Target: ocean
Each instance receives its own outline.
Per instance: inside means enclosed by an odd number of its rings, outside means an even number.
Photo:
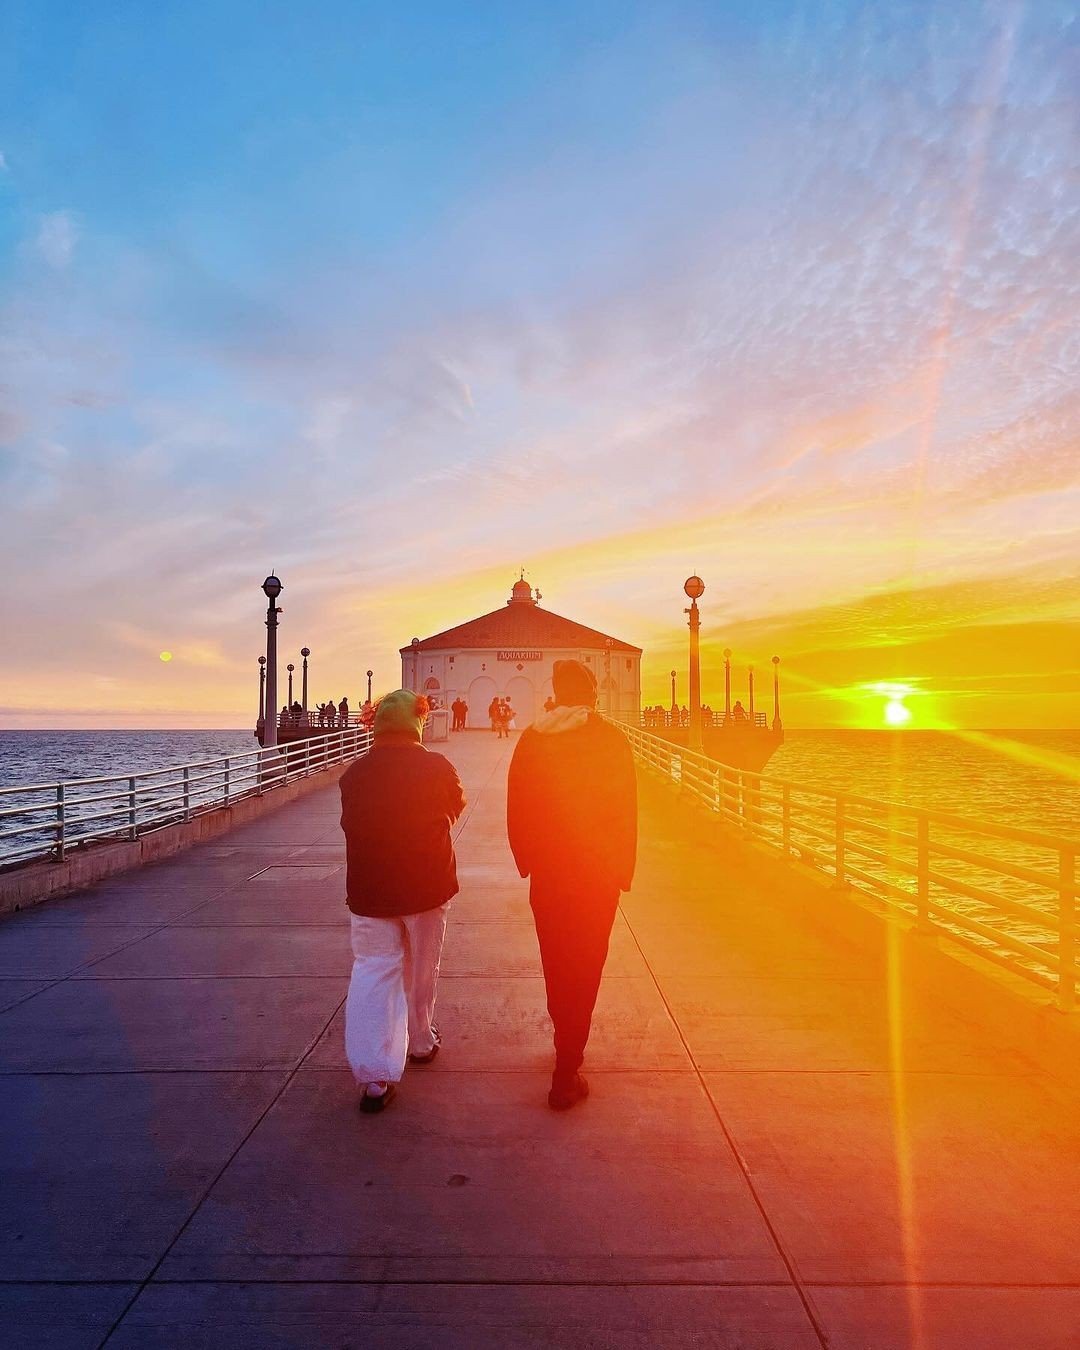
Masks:
[[[1080,835],[1080,730],[973,732],[974,740],[937,732],[792,729],[764,772],[808,786],[954,812],[987,821],[1071,836]],[[249,730],[87,731],[0,731],[0,788],[134,772],[254,750],[258,745]]]

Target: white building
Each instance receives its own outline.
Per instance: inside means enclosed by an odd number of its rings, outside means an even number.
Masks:
[[[460,695],[469,704],[468,727],[487,727],[487,708],[493,697],[509,698],[516,712],[518,728],[530,724],[552,692],[552,670],[555,660],[576,658],[596,673],[599,692],[597,709],[636,723],[640,712],[640,648],[541,608],[530,584],[522,578],[513,585],[511,596],[503,607],[425,639],[414,638],[410,645],[401,649],[403,686],[436,697],[445,708]]]

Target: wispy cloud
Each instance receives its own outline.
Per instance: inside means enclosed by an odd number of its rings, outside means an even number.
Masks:
[[[35,243],[38,253],[51,268],[61,271],[70,265],[81,230],[74,214],[68,210],[58,210],[42,216],[38,223]]]

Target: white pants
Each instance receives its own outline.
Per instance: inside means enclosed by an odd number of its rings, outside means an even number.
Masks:
[[[427,1054],[434,1046],[432,1026],[440,959],[450,902],[422,913],[389,918],[351,915],[351,943],[354,960],[346,1004],[345,1043],[347,1059],[358,1084],[401,1081],[408,1053]]]

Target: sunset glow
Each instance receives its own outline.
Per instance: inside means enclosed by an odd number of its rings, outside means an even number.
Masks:
[[[250,726],[265,632],[259,582],[273,564],[283,579],[282,664],[309,644],[314,698],[393,685],[399,645],[497,607],[522,562],[550,609],[644,647],[643,701],[669,700],[672,667],[685,697],[684,576],[702,574],[703,698],[722,698],[722,649],[731,647],[736,685],[779,652],[786,725],[916,729],[1080,726],[1076,201],[1069,188],[1075,145],[1062,20],[1055,4],[928,5],[925,13],[841,4],[814,23],[795,1],[766,7],[642,8],[546,6],[542,18],[426,6],[422,23],[365,9],[363,20],[295,19],[283,81],[271,36],[236,8],[102,14],[65,9],[66,43],[53,43],[47,20],[20,28],[0,151],[3,285],[2,526],[15,579],[4,590],[4,628],[21,636],[2,669],[0,726]],[[866,688],[898,679],[911,693],[884,700]],[[123,106],[99,95],[127,80]]]

